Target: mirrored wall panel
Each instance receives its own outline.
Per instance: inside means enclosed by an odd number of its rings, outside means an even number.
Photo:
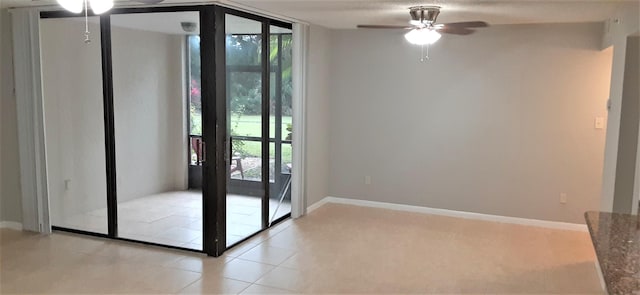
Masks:
[[[46,145],[48,187],[51,224],[58,227],[104,234],[108,233],[105,146],[100,29],[99,18],[90,16],[88,26],[91,42],[85,42],[85,27],[84,18],[68,18],[42,19],[40,23],[40,38]]]
[[[203,210],[202,205],[202,172],[201,165],[203,158],[200,85],[199,12],[165,12],[157,13],[116,14],[111,16],[111,31],[115,135],[117,178],[117,205],[118,237],[198,250],[202,249]]]

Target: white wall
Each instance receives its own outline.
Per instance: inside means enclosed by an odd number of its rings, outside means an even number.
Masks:
[[[18,148],[16,102],[13,90],[13,62],[12,47],[11,18],[6,8],[0,11],[0,40],[2,40],[0,47],[0,163],[0,221],[5,221],[22,222],[22,213]]]
[[[634,201],[634,188],[636,180],[636,169],[640,121],[640,50],[640,37],[629,37],[626,46],[626,52],[621,109],[621,113],[617,159],[614,198],[613,211],[623,213],[632,213],[632,208],[638,205]]]
[[[329,102],[330,98],[329,77],[330,73],[329,62],[329,47],[330,39],[329,30],[320,26],[310,25],[309,34],[307,76],[308,85],[307,92],[306,131],[307,140],[306,179],[306,190],[307,204],[310,205],[317,202],[328,195],[329,161]]]
[[[119,28],[112,31],[114,94],[118,202],[162,192],[187,189],[187,153],[185,93],[183,73],[183,36]],[[125,15],[112,17],[112,25],[117,25],[119,17],[129,17]]]
[[[182,37],[128,29],[112,28],[115,128],[118,202],[175,189],[184,189],[186,185],[186,147],[183,100],[182,59]],[[83,44],[82,23],[63,19],[48,19],[41,22],[41,50],[42,54],[49,190],[53,224],[60,223],[59,218],[106,207],[106,179],[100,41],[98,24],[91,24],[92,44]],[[69,187],[65,187],[65,180],[71,180]]]
[[[445,36],[431,49],[431,61],[419,63],[420,48],[406,44],[401,32],[365,30],[332,31],[331,63],[330,146],[329,195],[334,196],[537,219],[582,223],[584,211],[598,209],[601,183],[605,130],[593,128],[595,116],[605,117],[612,55],[611,50],[600,51],[601,26],[597,24],[559,24],[545,25],[494,26],[469,36]],[[560,193],[568,193],[568,204],[559,204]],[[372,185],[365,185],[364,176],[372,176]]]

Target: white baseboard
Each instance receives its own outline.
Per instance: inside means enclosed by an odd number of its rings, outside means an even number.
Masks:
[[[393,210],[436,215],[469,219],[498,222],[531,226],[555,229],[588,232],[586,224],[580,224],[541,220],[513,217],[460,211],[408,205],[372,201],[328,196],[308,207],[307,213],[311,212],[327,203],[334,203]]]
[[[18,222],[6,221],[1,221],[0,224],[0,228],[4,228],[16,230],[22,230],[23,228],[22,224]]]
[[[307,207],[306,213],[310,213],[315,210],[327,203],[329,202],[329,200],[333,197],[325,197],[319,201]]]

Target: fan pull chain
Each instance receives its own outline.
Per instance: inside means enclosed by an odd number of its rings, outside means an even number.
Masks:
[[[421,62],[425,62],[429,60],[429,50],[430,44],[426,44],[426,56],[425,53],[425,44],[421,45],[421,56],[420,60]]]
[[[91,42],[89,35],[90,35],[88,21],[88,6],[87,1],[89,0],[84,0],[84,4],[85,20],[85,34],[84,32],[85,38],[84,43],[86,44],[90,44]]]

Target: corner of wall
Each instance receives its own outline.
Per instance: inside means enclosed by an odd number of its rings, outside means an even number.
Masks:
[[[329,134],[329,104],[330,98],[329,73],[329,44],[328,29],[317,25],[311,25],[309,29],[309,38],[307,66],[307,91],[306,114],[306,138],[307,143],[306,162],[306,196],[308,205],[316,203],[327,196],[329,183]]]
[[[16,101],[14,92],[13,65],[13,50],[11,18],[8,9],[0,9],[0,38],[2,42],[0,46],[0,117],[2,118],[0,126],[0,196],[0,222],[12,222],[12,224],[19,224],[22,220],[21,190],[20,186],[19,155],[17,132],[17,116]]]
[[[603,47],[613,46],[613,57],[609,99],[610,105],[607,127],[605,148],[605,152],[600,210],[605,211],[613,211],[613,206],[614,192],[616,172],[621,114],[622,95],[625,66],[627,36],[637,32],[640,28],[640,16],[636,13],[640,8],[640,3],[636,2],[628,2],[620,4],[616,12],[607,22],[603,37]]]
[[[640,30],[640,16],[637,14],[640,9],[640,2],[624,2],[619,4],[619,6],[613,15],[603,22],[603,31],[601,48],[604,49],[617,44],[621,36],[626,36],[634,33]]]

